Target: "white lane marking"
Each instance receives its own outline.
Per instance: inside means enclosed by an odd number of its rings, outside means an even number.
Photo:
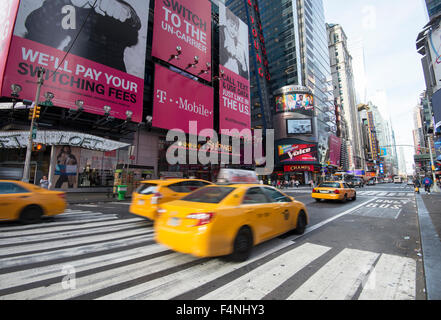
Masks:
[[[28,284],[43,280],[50,279],[59,276],[61,273],[63,266],[68,265],[74,267],[77,273],[83,271],[92,269],[141,257],[168,250],[162,246],[155,244],[153,244],[146,247],[141,247],[134,249],[103,255],[93,257],[76,261],[73,256],[72,261],[67,261],[60,264],[55,264],[43,267],[41,267],[0,275],[0,289],[3,289]]]
[[[292,294],[288,298],[288,300],[348,300],[352,298],[363,280],[364,281],[369,270],[379,254],[370,252],[352,249],[345,249],[337,255],[321,268]]]
[[[96,253],[107,250],[110,250],[137,244],[146,241],[153,240],[153,236],[147,237],[142,235],[127,239],[110,241],[104,243],[89,245],[81,245],[77,247],[66,249],[61,249],[48,252],[21,255],[20,257],[3,258],[0,264],[0,270],[6,268],[17,266],[22,266],[30,264],[46,262],[56,259],[61,259],[71,257],[75,259],[74,257],[85,254]]]
[[[25,254],[34,251],[52,249],[50,250],[55,250],[60,247],[69,246],[77,246],[87,244],[92,242],[101,241],[110,241],[115,238],[128,237],[126,236],[145,235],[147,236],[153,232],[147,229],[139,228],[138,230],[134,230],[118,232],[113,232],[109,234],[96,236],[91,235],[91,236],[87,238],[55,240],[51,242],[41,244],[19,245],[12,247],[0,248],[0,256],[4,255],[15,254]]]
[[[104,233],[104,232],[108,233],[118,231],[122,231],[136,227],[141,228],[145,228],[143,223],[138,221],[129,224],[113,226],[102,225],[101,227],[94,228],[94,229],[61,231],[60,232],[45,234],[40,234],[28,236],[17,236],[13,238],[4,239],[0,239],[0,245],[18,245],[30,242],[54,240],[58,240],[61,238],[66,238],[83,236],[84,237],[92,235],[90,234]]]
[[[171,253],[171,254],[146,261],[109,270],[84,277],[75,278],[75,288],[66,290],[62,286],[62,282],[45,287],[40,287],[5,296],[0,297],[0,299],[13,300],[17,299],[56,300],[63,300],[72,298],[99,290],[107,288],[111,286],[120,284],[126,281],[130,281],[140,277],[145,276],[190,262],[198,259],[189,255],[177,253]]]
[[[222,299],[231,300],[257,300],[262,298],[305,267],[310,263],[331,249],[331,248],[307,243],[272,260],[237,279],[219,288],[200,298],[200,299],[205,300],[209,299],[214,300]]]
[[[250,258],[246,261],[241,263],[236,263],[218,259],[213,259],[200,265],[195,266],[189,269],[136,286],[110,294],[100,298],[105,300],[138,299],[146,299],[161,300],[170,299],[201,286],[222,276],[232,272],[257,260],[263,257],[278,251],[293,244],[288,242],[278,239],[274,239],[263,243],[254,248]]]
[[[76,225],[70,226],[50,227],[51,225],[49,222],[47,228],[30,229],[17,231],[3,232],[0,234],[0,238],[7,237],[14,237],[30,235],[43,235],[49,232],[61,232],[67,230],[81,230],[85,228],[90,228],[111,226],[116,224],[120,224],[140,222],[146,222],[146,225],[150,223],[146,220],[141,218],[133,218],[129,219],[117,219],[119,220],[112,219],[111,221],[97,222],[93,222],[86,224]]]
[[[359,300],[416,300],[416,261],[410,258],[390,255],[386,254],[382,254],[376,266],[369,276],[369,278],[360,295]]]

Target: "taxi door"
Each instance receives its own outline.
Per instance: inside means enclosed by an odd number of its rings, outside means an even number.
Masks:
[[[241,208],[253,230],[256,242],[259,243],[270,238],[274,233],[274,223],[273,221],[275,214],[273,210],[274,205],[270,201],[263,191],[261,187],[251,187],[246,191],[242,200]]]
[[[0,182],[0,220],[8,220],[17,219],[20,209],[24,207],[26,200],[31,197],[32,193],[14,183],[10,182]]]
[[[283,194],[276,190],[272,188],[268,187],[263,187],[264,191],[273,203],[273,210],[274,214],[272,223],[274,224],[274,229],[275,235],[285,233],[289,231],[294,228],[295,215],[297,214],[295,206],[293,206],[292,200]]]

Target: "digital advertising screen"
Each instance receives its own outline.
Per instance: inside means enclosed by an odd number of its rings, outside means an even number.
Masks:
[[[121,119],[127,119],[126,111],[132,111],[132,122],[142,122],[143,94],[149,6],[149,0],[136,0],[114,1],[112,6],[92,6],[89,1],[70,2],[54,0],[22,0],[19,7],[2,88],[2,95],[9,96],[11,84],[18,84],[22,86],[20,98],[34,101],[36,90],[37,70],[41,67],[46,70],[39,100],[43,102],[45,92],[54,93],[53,105],[66,108],[77,108],[75,102],[81,99],[84,103],[84,111],[97,114],[104,114],[103,106],[107,105],[111,107],[110,116]],[[88,32],[79,32],[81,27]]]
[[[190,134],[189,122],[193,121],[197,122],[197,132],[206,129],[213,129],[213,97],[214,93],[213,88],[205,85],[159,65],[155,65],[155,76],[152,126],[165,129],[179,129]]]
[[[286,120],[287,124],[287,135],[304,134],[311,134],[313,133],[312,124],[312,120],[310,119],[288,119]]]
[[[276,96],[276,112],[287,112],[299,110],[312,110],[314,107],[314,99],[312,95],[307,93],[289,93]]]
[[[317,162],[318,160],[317,148],[317,144],[291,144],[287,145],[278,145],[278,152],[279,162],[283,163],[290,162]]]
[[[155,0],[154,22],[152,55],[190,73],[211,82],[211,2],[207,0]]]
[[[248,34],[248,26],[227,8],[223,4],[219,3],[219,30],[220,52],[219,54],[221,75],[219,81],[219,97],[220,131],[224,130],[236,130],[251,129],[250,89],[249,74],[249,57]]]

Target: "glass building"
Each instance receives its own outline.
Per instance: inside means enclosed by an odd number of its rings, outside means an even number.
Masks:
[[[314,165],[325,166],[329,156],[329,135],[337,131],[332,82],[323,0],[226,0],[225,4],[237,15],[245,21],[249,20],[247,13],[250,7],[257,5],[267,53],[269,74],[271,75],[269,83],[271,95],[285,86],[301,86],[308,89],[314,97],[314,112],[312,116],[314,130],[312,134],[302,135],[296,135],[293,143],[299,143],[303,141],[317,144],[318,158]],[[272,107],[273,122],[276,138],[287,140],[288,136],[283,137],[286,131],[281,123],[285,121],[286,117],[298,117],[294,112],[287,113],[282,120],[275,116],[274,101]],[[312,177],[317,178],[318,172],[309,172],[302,180],[307,184]],[[252,100],[258,95],[256,86],[252,92]],[[305,118],[299,114],[298,118]]]

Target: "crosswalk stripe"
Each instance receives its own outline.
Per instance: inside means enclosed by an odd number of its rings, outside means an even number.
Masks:
[[[370,268],[380,254],[353,249],[345,249],[327,263],[292,294],[288,298],[288,300],[347,300],[351,299],[366,276]]]
[[[50,261],[68,258],[76,259],[74,257],[86,255],[93,253],[98,255],[103,251],[115,250],[145,242],[153,239],[144,235],[140,236],[137,236],[126,239],[121,239],[109,241],[103,245],[102,243],[98,244],[90,244],[82,245],[67,249],[58,249],[45,252],[34,253],[21,255],[17,257],[3,258],[1,259],[0,268],[0,274],[4,269],[17,268],[22,266],[48,263]]]
[[[218,289],[202,297],[203,300],[210,299],[215,300],[219,299],[236,300],[255,300],[260,299],[273,290],[300,270],[332,248],[307,243],[276,258],[256,269]]]
[[[0,239],[4,239],[10,237],[14,237],[32,235],[43,235],[47,233],[54,233],[58,232],[80,230],[97,228],[105,226],[120,225],[130,224],[136,222],[144,222],[146,226],[151,225],[151,223],[144,219],[140,218],[133,218],[131,219],[119,220],[114,220],[102,222],[94,222],[86,224],[82,224],[77,226],[69,226],[53,227],[34,229],[17,231],[3,232],[3,230],[1,234]]]
[[[172,254],[156,258],[155,259],[131,265],[128,265],[83,277],[79,277],[74,280],[76,284],[74,289],[64,289],[61,282],[53,284],[49,286],[36,288],[13,294],[0,297],[0,299],[14,300],[17,299],[36,299],[40,300],[51,299],[49,300],[71,299],[97,290],[102,289],[143,276],[151,274],[184,264],[198,259],[191,256],[178,253],[172,253]]]
[[[410,258],[395,256],[386,254],[382,254],[378,262],[368,279],[358,300],[414,300],[416,297],[416,261]]]
[[[155,244],[152,245],[115,253],[79,260],[66,261],[62,264],[53,264],[48,266],[15,272],[0,275],[0,289],[4,289],[23,285],[49,279],[61,275],[62,268],[67,265],[75,268],[76,273],[91,269],[105,266],[109,264],[112,264],[138,258],[167,250],[167,249],[159,245]]]
[[[34,235],[25,236],[17,237],[12,237],[5,239],[0,239],[0,248],[4,246],[19,245],[34,243],[42,243],[46,241],[65,239],[69,239],[81,237],[88,237],[92,233],[96,235],[98,234],[114,232],[119,231],[123,231],[128,229],[132,229],[136,227],[142,228],[146,224],[138,221],[129,224],[113,226],[102,225],[101,227],[97,227],[92,230],[89,229],[83,230],[82,229],[76,230],[61,231],[57,233],[52,232],[48,234],[41,233]]]
[[[218,259],[214,259],[204,262],[199,265],[183,271],[145,283],[123,290],[119,290],[115,293],[100,297],[99,299],[109,300],[132,299],[136,300],[140,299],[144,300],[149,299],[160,300],[171,299],[201,286],[241,268],[247,266],[260,259],[273,253],[292,245],[292,244],[275,239],[271,241],[261,244],[254,249],[252,255],[247,261],[240,263],[236,263]]]
[[[5,256],[11,254],[25,254],[33,251],[37,251],[43,249],[48,249],[55,250],[58,248],[65,246],[77,246],[82,245],[93,242],[104,241],[109,241],[115,238],[119,238],[127,236],[143,235],[148,236],[152,234],[152,230],[141,228],[140,229],[127,231],[117,232],[111,232],[104,235],[100,235],[96,236],[92,235],[86,238],[78,239],[73,239],[55,240],[51,242],[42,244],[37,243],[28,245],[19,245],[12,247],[0,248],[0,257]]]

